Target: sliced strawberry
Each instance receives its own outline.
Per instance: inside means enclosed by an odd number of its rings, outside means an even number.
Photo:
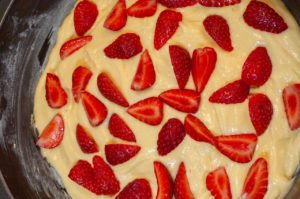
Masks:
[[[199,0],[199,2],[202,6],[211,7],[221,7],[233,5],[237,4],[241,2],[241,0]]]
[[[162,101],[159,98],[155,97],[151,97],[140,101],[132,105],[127,109],[127,113],[131,114],[130,115],[143,122],[152,125],[159,125],[161,122],[163,118],[163,105]]]
[[[254,134],[241,134],[237,135],[227,135],[217,136],[216,139],[216,146],[219,151],[233,161],[240,163],[246,163],[251,161],[256,148],[257,140],[257,136]]]
[[[140,53],[140,51],[141,53],[143,48],[141,43],[140,38],[137,34],[133,33],[125,33],[120,36],[112,43],[104,49],[104,52],[107,57],[112,58],[124,59],[128,59]]]
[[[92,2],[88,0],[83,0],[76,5],[74,12],[74,22],[75,30],[78,36],[82,36],[92,27],[96,20],[98,15],[98,12],[97,5]]]
[[[72,39],[64,43],[60,49],[60,55],[61,59],[64,59],[72,54],[84,46],[91,41],[93,37],[91,36],[84,36],[80,37],[77,38],[73,39]]]
[[[193,113],[197,112],[199,108],[200,102],[200,98],[199,94],[192,90],[184,89],[171,89],[160,94],[159,96],[162,100],[162,101],[170,106],[175,109],[182,112]]]
[[[105,72],[103,72],[98,76],[97,81],[98,88],[102,95],[110,101],[115,103],[119,105],[124,107],[128,107],[129,105],[129,104],[126,99],[120,91],[119,89],[111,79]]]
[[[176,199],[194,199],[194,197],[190,189],[189,183],[187,178],[185,164],[182,162],[179,167],[175,180],[174,185],[174,195]]]
[[[149,54],[147,48],[142,55],[140,60],[139,63],[135,76],[131,85],[131,89],[133,90],[140,91],[149,88],[154,84],[156,80],[156,76],[153,63],[151,58]]]
[[[120,30],[121,29],[126,25],[127,19],[126,2],[125,0],[118,0],[117,4],[114,7],[106,19],[104,23],[104,27],[111,30],[116,31]]]
[[[136,138],[134,134],[130,128],[120,116],[115,113],[113,113],[109,121],[109,127],[108,127],[111,134],[116,137],[126,141],[132,142],[136,142]]]
[[[59,79],[58,76],[55,75],[50,73],[47,73],[45,88],[46,88],[46,99],[49,106],[50,107],[55,109],[60,108],[67,104],[68,98],[67,94],[63,88],[62,87]]]
[[[209,101],[213,103],[232,104],[241,103],[245,101],[249,94],[250,88],[246,83],[241,80],[238,80],[228,84],[221,88],[216,91],[210,96]]]
[[[107,116],[107,109],[105,105],[98,99],[93,95],[87,92],[84,92],[82,96],[82,103],[83,105],[89,121],[92,126],[94,127],[98,126],[104,121]]]
[[[82,151],[82,152],[87,153],[95,153],[99,151],[98,148],[98,146],[96,142],[92,136],[79,124],[78,123],[76,130],[76,135],[77,141]]]
[[[158,0],[158,2],[164,6],[168,7],[169,8],[180,8],[184,7],[191,6],[195,5],[197,2],[197,0]]]
[[[178,12],[171,10],[165,10],[161,12],[157,20],[155,32],[154,41],[154,48],[158,50],[163,47],[168,40],[175,34],[179,26],[179,24],[182,20],[182,14],[179,12]]]
[[[272,64],[269,56],[265,47],[257,47],[256,49],[252,51],[246,60],[243,66],[242,77],[243,81],[251,86],[262,86],[269,78],[271,74],[272,70]]]
[[[293,130],[295,130],[299,128],[300,126],[300,84],[294,84],[284,88],[282,96],[283,98],[285,109],[286,115],[290,129]]]
[[[278,34],[284,31],[288,28],[288,26],[284,20],[275,10],[265,3],[260,1],[253,0],[251,1],[250,1],[243,15],[244,21],[250,26],[254,28],[259,30]]]
[[[203,24],[205,28],[208,33],[219,46],[223,49],[227,51],[232,51],[233,49],[231,39],[229,26],[226,20],[226,19],[221,16],[217,15],[209,15],[203,22]]]
[[[87,68],[82,66],[78,66],[74,71],[72,77],[72,91],[74,98],[74,100],[78,103],[81,98],[82,92],[84,92],[87,85],[89,81],[92,76],[92,72]]]
[[[184,124],[185,130],[188,135],[195,140],[201,142],[205,142],[215,145],[215,138],[211,131],[203,124],[204,123],[194,116],[190,114],[188,114],[185,119]]]
[[[259,158],[253,163],[248,172],[247,176],[245,180],[241,198],[250,199],[254,199],[252,198],[259,199],[263,199],[268,189],[268,165],[267,161],[263,158]]]
[[[205,88],[215,68],[216,63],[217,59],[217,55],[214,49],[213,48],[205,47],[206,48],[198,49],[194,50],[192,60],[192,75],[196,90],[200,95]]]
[[[156,12],[157,8],[157,0],[137,0],[132,6],[127,9],[127,14],[134,17],[141,18],[153,16]]]
[[[54,148],[60,145],[63,139],[64,135],[64,123],[63,118],[60,114],[56,114],[43,131],[38,139],[36,143],[36,145],[43,148],[50,149]]]
[[[141,148],[138,146],[123,144],[109,144],[105,145],[105,153],[107,161],[112,165],[117,165],[126,162],[135,156],[139,152]]]
[[[154,169],[156,177],[157,183],[157,188],[158,186],[157,192],[156,199],[172,199],[173,193],[173,181],[171,175],[168,170],[163,163],[156,161],[154,163]]]
[[[248,105],[251,121],[255,129],[258,136],[262,135],[266,130],[268,127],[272,119],[273,113],[273,108],[272,104],[270,100],[266,95],[262,94],[256,94],[250,97]]]
[[[188,81],[192,67],[192,62],[191,57],[188,51],[185,49],[179,46],[175,45],[171,45],[170,47],[169,45],[169,52],[175,75],[176,79],[180,89],[184,89]]]
[[[135,180],[126,185],[122,191],[120,192],[116,198],[117,199],[152,199],[152,193],[151,188],[149,182],[145,179],[135,179]]]
[[[157,150],[159,154],[159,155],[163,156],[166,155],[175,149],[183,140],[186,134],[184,127],[184,126],[181,121],[175,118],[172,118],[167,121],[162,128],[159,133],[157,143]]]

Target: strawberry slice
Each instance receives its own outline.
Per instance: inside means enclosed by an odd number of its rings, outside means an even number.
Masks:
[[[153,16],[156,12],[157,8],[157,0],[137,0],[132,6],[127,9],[127,14],[134,17],[141,18]]]
[[[120,91],[119,89],[114,83],[108,75],[104,72],[103,72],[98,76],[97,80],[97,84],[98,88],[102,95],[110,101],[115,103],[119,105],[124,107],[128,107],[129,105],[128,101],[126,99]]]
[[[71,55],[78,50],[84,46],[91,41],[93,37],[91,36],[84,36],[80,37],[77,38],[73,39],[72,39],[64,43],[60,49],[60,56],[62,60]]]
[[[192,67],[192,62],[191,57],[188,51],[185,49],[179,46],[175,45],[171,45],[170,47],[169,45],[169,52],[173,68],[178,85],[180,89],[184,89],[188,81]]]
[[[140,37],[137,34],[133,33],[125,33],[120,36],[112,43],[104,49],[104,52],[107,57],[112,58],[124,59],[128,59],[142,52],[143,47],[140,41]]]
[[[81,98],[82,92],[84,92],[91,77],[92,77],[92,72],[87,68],[82,66],[78,66],[74,71],[72,75],[72,91],[74,98],[75,102],[79,102]]]
[[[242,1],[240,0],[199,0],[199,2],[202,6],[209,7],[221,7],[233,5],[238,4]]]
[[[93,153],[99,152],[97,143],[96,142],[92,136],[79,124],[78,123],[76,130],[76,135],[77,141],[83,153],[88,153],[86,154]]]
[[[233,50],[231,39],[229,26],[226,20],[226,19],[221,16],[217,15],[209,15],[203,22],[203,24],[205,28],[208,33],[219,46],[226,51],[230,51],[229,52]]]
[[[116,198],[117,199],[152,199],[152,193],[151,188],[149,182],[145,179],[135,179],[135,180],[126,185],[122,191],[120,192]]]
[[[82,36],[92,27],[96,20],[98,15],[98,12],[97,5],[92,2],[88,0],[83,0],[76,5],[74,12],[74,22],[75,30],[78,36]]]
[[[152,125],[159,125],[161,122],[163,118],[163,104],[162,102],[159,98],[155,97],[150,97],[135,103],[135,104],[132,105],[127,109],[127,113],[139,120],[145,123]]]
[[[47,73],[45,88],[46,88],[46,99],[49,107],[56,109],[60,108],[67,104],[68,98],[67,94],[63,88],[62,87],[59,79],[58,76],[55,75],[50,73]]]
[[[268,189],[268,165],[267,161],[263,158],[258,158],[252,165],[249,170],[246,179],[244,183],[244,187],[243,189],[241,198],[250,199],[254,198],[257,199],[263,199]]]
[[[183,140],[186,134],[184,127],[184,126],[181,121],[175,118],[172,118],[167,121],[162,128],[159,133],[157,143],[157,150],[159,154],[159,155],[163,156],[166,155],[175,149]]]
[[[257,140],[257,136],[254,134],[241,134],[237,135],[226,135],[217,136],[216,139],[216,146],[219,151],[233,161],[240,163],[247,163],[251,161],[256,148]]]
[[[198,111],[200,103],[200,98],[199,94],[192,90],[184,89],[171,89],[160,94],[159,96],[162,101],[170,106],[175,109],[182,112],[192,113],[196,113]]]
[[[169,8],[180,8],[184,7],[191,6],[195,5],[197,2],[197,0],[158,0],[158,2],[164,6],[168,7]]]
[[[127,19],[126,1],[124,0],[118,0],[117,4],[114,7],[106,19],[104,23],[104,27],[111,30],[116,31],[120,30],[121,29],[126,25]]]
[[[249,94],[250,88],[246,83],[241,80],[238,80],[228,84],[221,88],[216,91],[210,96],[209,101],[213,103],[232,104],[241,103],[245,101]]]
[[[50,149],[54,148],[60,145],[63,139],[64,135],[64,123],[63,118],[59,113],[57,114],[56,114],[43,131],[38,139],[36,143],[36,145],[43,148]]]
[[[138,66],[135,76],[131,85],[131,89],[136,91],[140,91],[151,87],[155,82],[156,80],[156,76],[153,63],[151,58],[149,54],[147,48],[142,55],[140,60]]]
[[[244,21],[250,26],[254,28],[259,30],[268,32],[278,34],[284,31],[288,28],[288,26],[284,20],[275,10],[265,3],[260,1],[259,1],[254,0],[250,1],[243,15]]]
[[[107,116],[107,109],[105,105],[98,99],[93,95],[87,92],[84,92],[82,96],[82,103],[86,113],[89,121],[92,126],[94,127],[98,126],[104,121]]]
[[[291,130],[295,130],[299,128],[300,126],[300,84],[294,84],[284,88],[282,95],[284,103],[286,116],[288,121],[289,126]]]
[[[115,113],[113,113],[109,121],[109,127],[108,127],[111,134],[116,137],[126,141],[132,142],[136,142],[136,138],[134,134],[130,128],[120,116]]]
[[[242,79],[243,81],[251,86],[262,86],[269,78],[271,74],[272,70],[272,64],[269,56],[265,47],[257,47],[256,49],[252,51],[246,60],[243,66],[242,75]]]
[[[193,53],[192,62],[192,75],[196,90],[200,95],[202,92],[205,88],[215,68],[217,59],[217,55],[214,49],[213,48],[205,47],[206,48],[199,49],[195,49]]]
[[[173,193],[173,181],[171,175],[168,170],[163,163],[156,161],[154,163],[154,169],[156,177],[157,183],[157,188],[158,186],[157,192],[156,199],[172,199]]]
[[[262,135],[266,130],[268,127],[272,119],[273,113],[273,108],[272,104],[270,100],[266,95],[262,94],[256,94],[250,97],[248,105],[251,121],[255,129],[258,136]]]
[[[209,173],[206,179],[206,186],[209,191],[210,191],[212,196],[214,196],[215,199],[231,199],[232,197],[231,189],[230,186],[230,182],[226,171],[224,167],[220,167],[215,170]]]
[[[157,20],[154,38],[154,48],[158,50],[163,47],[168,40],[175,34],[179,26],[179,24],[182,20],[182,14],[179,12],[178,12],[171,10],[165,10],[161,12]]]
[[[109,145],[105,145],[105,153],[107,161],[112,165],[117,165],[126,162],[135,156],[139,152],[141,148],[138,146],[123,144],[107,144]]]
[[[211,131],[203,124],[204,123],[194,116],[190,114],[188,114],[185,119],[184,124],[185,130],[188,135],[193,139],[200,142],[205,142],[215,145],[215,138]]]
[[[187,178],[185,164],[182,162],[179,167],[175,180],[174,185],[174,195],[176,199],[194,199],[194,197],[190,189],[189,183]]]

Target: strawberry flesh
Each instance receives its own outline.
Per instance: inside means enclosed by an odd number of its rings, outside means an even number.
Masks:
[[[242,1],[240,0],[199,0],[199,2],[202,6],[209,7],[221,7],[233,5],[238,4]]]
[[[135,180],[126,185],[122,191],[117,195],[116,199],[152,199],[152,191],[149,182],[145,179],[135,179]]]
[[[191,6],[195,5],[197,2],[197,0],[158,0],[158,2],[164,6],[168,7],[169,8],[180,8],[184,7]]]
[[[284,88],[282,95],[284,103],[285,111],[289,126],[291,130],[295,130],[299,128],[300,126],[300,84],[293,84]]]
[[[96,142],[92,136],[79,124],[78,123],[76,130],[76,138],[79,145],[82,151],[83,152],[88,154],[93,153],[99,152],[97,143]]]
[[[134,134],[130,128],[120,116],[115,113],[113,113],[109,121],[109,126],[108,128],[111,134],[116,137],[126,141],[132,142],[136,142],[136,138]]]
[[[68,41],[63,44],[60,50],[60,56],[62,60],[71,55],[77,51],[91,41],[93,37],[91,36],[84,36],[80,37],[77,38],[73,39],[72,39]]]
[[[154,169],[157,182],[157,188],[158,186],[157,192],[156,199],[172,199],[173,193],[173,181],[170,173],[164,164],[160,162],[156,161],[154,163]]]
[[[176,199],[194,199],[194,197],[190,189],[190,187],[186,173],[186,171],[185,164],[182,162],[179,167],[175,180],[174,185],[174,195]]]
[[[138,146],[123,144],[108,144],[106,145],[105,146],[105,153],[107,161],[112,165],[117,165],[126,162],[136,156],[138,152],[139,152],[141,148]]]
[[[81,98],[82,94],[85,90],[89,81],[92,76],[92,72],[87,68],[82,66],[78,66],[74,71],[72,75],[72,91],[74,98],[75,102],[79,102]]]
[[[55,75],[50,73],[47,73],[45,88],[46,88],[46,99],[49,107],[56,109],[60,108],[66,105],[68,101],[68,97],[66,92],[65,91],[62,87],[59,79],[58,76]]]
[[[131,6],[127,9],[127,14],[130,16],[140,18],[148,17],[152,16],[156,13],[157,7],[157,0],[139,0],[136,2]]]
[[[124,0],[118,0],[117,4],[115,5],[110,13],[106,19],[104,23],[104,27],[113,31],[117,31],[121,29],[126,25],[127,19],[126,1]]]

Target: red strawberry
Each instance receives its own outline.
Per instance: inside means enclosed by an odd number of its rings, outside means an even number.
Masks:
[[[124,59],[128,59],[142,52],[143,47],[140,41],[140,37],[134,33],[125,33],[120,36],[112,43],[104,49],[104,52],[107,57],[112,58]]]
[[[49,106],[49,107],[57,109],[58,108],[60,108],[67,104],[68,98],[67,94],[63,88],[62,87],[59,79],[58,76],[55,75],[50,73],[47,73],[45,88],[46,86],[46,99]]]
[[[160,48],[164,46],[167,41],[175,34],[179,26],[179,22],[183,21],[182,20],[182,14],[179,12],[178,12],[171,10],[165,10],[161,12],[157,20],[155,32],[154,41],[154,45],[155,49],[159,50]]]
[[[156,177],[157,183],[157,188],[158,186],[157,192],[156,199],[172,199],[173,193],[173,181],[171,176],[168,170],[161,162],[155,161],[154,164],[154,169]]]
[[[104,121],[107,116],[107,109],[106,107],[101,101],[91,94],[87,92],[84,92],[82,96],[82,103],[83,105],[89,121],[92,126],[95,127],[99,125]]]
[[[161,4],[169,8],[178,8],[190,6],[195,5],[197,2],[197,0],[158,0],[160,4]]]
[[[106,19],[104,23],[104,27],[111,30],[116,31],[120,30],[121,29],[126,25],[127,19],[126,2],[125,0],[118,0],[117,4],[114,7],[109,15]]]
[[[82,36],[92,27],[96,20],[98,15],[98,10],[96,4],[88,0],[84,0],[80,2],[79,2],[75,8],[74,13],[74,20],[75,30],[78,36]]]
[[[244,20],[249,26],[253,27],[253,28],[272,33],[276,33],[278,34],[286,30],[288,27],[285,21],[284,20],[275,10],[265,3],[260,1],[252,0],[248,5],[243,15]]]
[[[157,149],[158,153],[162,156],[166,155],[175,149],[183,140],[186,134],[184,127],[181,121],[175,118],[172,118],[167,121],[162,128],[159,133],[157,143]]]
[[[262,86],[269,78],[271,74],[272,70],[272,64],[266,49],[265,47],[258,47],[254,50],[253,50],[246,60],[243,66],[242,77],[243,81],[251,86]]]
[[[221,88],[216,91],[210,96],[209,101],[213,103],[233,104],[240,103],[244,102],[247,97],[248,97],[250,89],[250,87],[245,83],[241,80],[238,80],[228,84]]]
[[[217,149],[223,154],[233,161],[240,163],[246,163],[251,161],[256,148],[257,140],[257,136],[254,134],[241,134],[237,135],[226,135],[217,136],[216,139],[217,143],[216,144]]]
[[[245,180],[241,198],[250,199],[254,199],[252,198],[259,199],[263,199],[268,189],[268,165],[267,161],[263,158],[258,158],[253,164],[250,168],[247,175],[246,180]]]
[[[54,148],[60,145],[63,139],[64,135],[64,122],[62,117],[60,114],[56,114],[43,131],[36,143],[36,145],[43,148],[50,149]]]
[[[241,0],[199,0],[199,2],[202,6],[211,7],[221,7],[233,5],[237,4],[241,2]]]
[[[134,134],[130,128],[124,121],[120,116],[114,113],[111,117],[109,121],[109,130],[112,135],[126,141],[132,142],[136,142],[136,139]]]
[[[60,49],[60,55],[61,59],[64,59],[72,54],[84,46],[91,41],[93,37],[91,36],[84,36],[80,37],[77,38],[73,39],[72,39],[64,43]]]
[[[216,63],[217,59],[217,55],[214,49],[212,48],[206,47],[202,49],[198,49],[194,50],[192,60],[192,75],[196,90],[200,95],[205,88],[215,68]]]
[[[149,182],[145,179],[135,179],[135,180],[126,185],[122,191],[120,192],[116,198],[117,199],[151,199],[152,197],[152,193],[151,188]]]
[[[194,116],[190,114],[188,114],[185,119],[184,124],[185,130],[188,135],[195,140],[201,142],[205,142],[209,143],[213,145],[215,144],[215,140],[214,136],[211,132],[199,119]]]
[[[79,124],[78,123],[76,130],[76,135],[77,141],[82,151],[82,152],[87,153],[95,153],[99,151],[98,148],[98,146],[96,142],[92,136]]]
[[[163,118],[163,104],[161,100],[159,98],[155,97],[151,97],[140,101],[132,105],[127,109],[127,113],[128,113],[137,119],[148,124],[153,125],[159,125],[161,122]]]
[[[272,104],[270,100],[266,95],[262,94],[256,94],[250,97],[248,105],[251,121],[255,129],[258,136],[262,135],[264,133],[268,127],[271,121],[273,113],[273,108]]]
[[[87,85],[89,81],[92,76],[92,72],[87,68],[82,66],[78,66],[74,71],[72,77],[72,91],[74,98],[74,100],[78,103],[81,98],[82,92],[84,92]]]
[[[105,145],[105,153],[107,161],[112,165],[117,165],[126,162],[132,158],[139,152],[141,148],[138,146],[123,144],[107,144],[109,145]]]
[[[171,45],[170,47],[169,45],[169,52],[175,75],[178,85],[180,89],[184,89],[188,81],[190,74],[192,66],[192,62],[191,57],[188,51],[185,49],[179,46],[175,45]]]
[[[214,196],[215,199],[231,199],[232,197],[230,185],[230,182],[226,171],[224,167],[220,167],[215,170],[209,173],[206,179],[206,186],[209,191],[210,191],[212,196]]]
[[[179,167],[175,180],[174,185],[174,195],[176,199],[194,199],[194,197],[190,189],[189,183],[187,178],[185,164],[182,162]]]
[[[233,49],[232,43],[231,41],[230,30],[227,21],[222,16],[216,15],[209,15],[203,22],[203,24],[205,28],[208,33],[219,46],[223,49],[227,51],[232,51]]]
[[[137,0],[131,7],[127,9],[127,14],[130,16],[141,18],[152,16],[156,13],[157,7],[157,0]]]
[[[295,130],[299,128],[300,126],[300,84],[294,84],[284,88],[282,96],[283,98],[285,109],[286,115],[290,129],[293,130]]]
[[[101,72],[103,73],[99,74],[97,81],[98,88],[102,95],[110,101],[115,103],[119,105],[124,107],[128,107],[129,105],[129,104],[126,99],[123,95],[118,88],[111,79],[105,72]]]
[[[134,90],[138,91],[146,89],[150,87],[154,84],[156,80],[156,76],[153,63],[151,58],[148,52],[148,50],[145,50],[141,57],[135,76],[131,85],[131,89]]]

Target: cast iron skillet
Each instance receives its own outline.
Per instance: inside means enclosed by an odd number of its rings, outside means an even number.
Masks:
[[[55,172],[42,157],[34,142],[36,133],[32,126],[32,121],[33,103],[35,87],[40,76],[47,59],[48,51],[53,45],[55,41],[57,29],[74,4],[76,0],[16,0],[8,14],[0,31],[0,180],[6,188],[7,194],[5,198],[26,199],[64,199],[69,197],[58,178]],[[300,23],[300,0],[285,0],[291,11]],[[291,199],[299,198],[300,192],[300,177],[298,177],[291,191],[286,198]]]

